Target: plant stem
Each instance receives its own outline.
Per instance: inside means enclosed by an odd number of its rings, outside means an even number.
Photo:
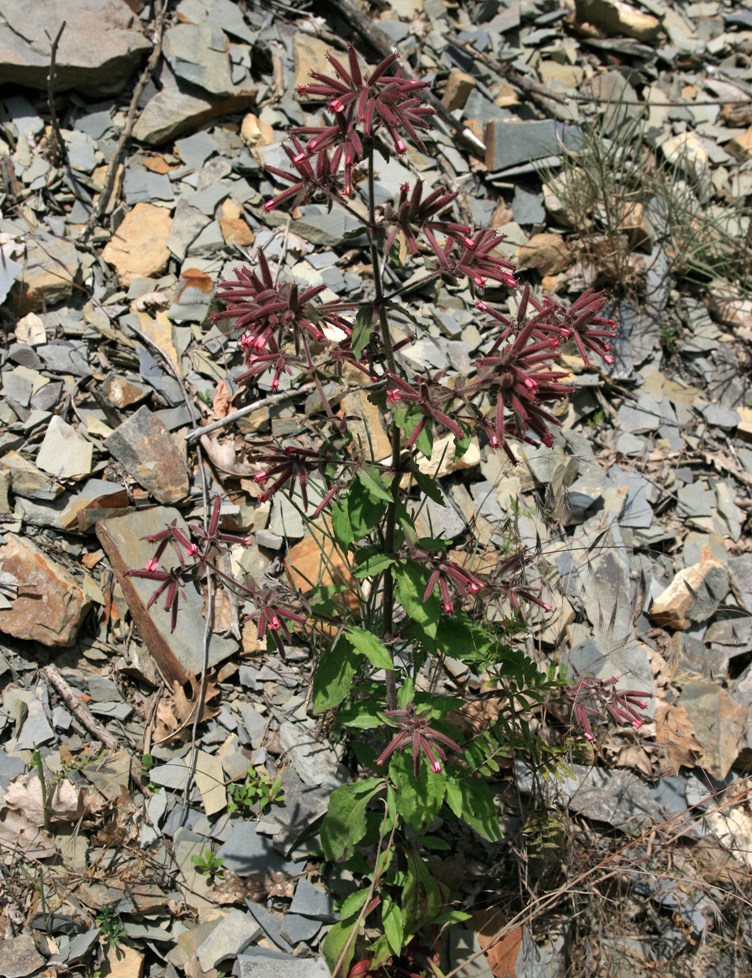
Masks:
[[[368,153],[368,199],[369,215],[368,232],[374,281],[375,308],[378,312],[382,338],[388,368],[393,374],[396,369],[393,345],[386,310],[376,236],[376,224],[374,190],[374,148],[371,144]],[[387,507],[384,538],[384,553],[388,555],[394,554],[397,508],[397,495],[399,491],[400,475],[401,441],[400,432],[396,424],[392,421],[390,435],[392,456],[391,465],[394,475],[392,486],[392,500]],[[383,633],[382,640],[388,649],[393,638],[394,612],[394,580],[392,570],[390,566],[384,571],[382,599]],[[386,693],[386,709],[393,710],[397,708],[397,693],[394,669],[386,671],[385,679]]]
[[[41,755],[39,750],[35,749],[32,754],[32,760],[36,768],[40,784],[43,814],[43,826],[45,830],[49,832],[50,828],[50,799],[47,788],[46,777]]]

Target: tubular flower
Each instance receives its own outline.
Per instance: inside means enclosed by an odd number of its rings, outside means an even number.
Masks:
[[[309,472],[316,470],[321,471],[330,460],[328,455],[294,446],[287,446],[281,449],[270,445],[258,458],[269,467],[253,475],[254,481],[260,484],[265,483],[270,479],[276,480],[258,497],[262,502],[266,501],[286,484],[291,482],[290,491],[292,492],[296,481],[299,485],[304,510],[308,509],[308,500],[307,489]]]
[[[215,315],[215,320],[224,319],[232,320],[238,330],[242,331],[240,345],[246,354],[264,355],[270,352],[270,338],[274,338],[277,348],[281,348],[287,339],[294,339],[297,348],[302,342],[306,347],[309,338],[317,342],[326,341],[323,326],[327,325],[341,330],[348,335],[352,332],[350,325],[340,314],[353,305],[341,302],[317,303],[313,301],[327,286],[321,285],[301,290],[297,284],[284,283],[280,285],[275,284],[263,248],[257,250],[258,272],[244,265],[235,271],[235,280],[220,282],[218,297],[227,307]]]
[[[562,329],[565,336],[571,336],[575,343],[586,368],[591,365],[586,352],[586,347],[610,365],[614,363],[610,342],[616,335],[617,325],[615,321],[598,315],[608,302],[605,292],[594,292],[589,289],[581,294],[564,316]]]
[[[582,727],[586,740],[593,741],[594,737],[590,723],[590,717],[605,720],[610,716],[618,723],[628,723],[636,730],[642,726],[644,719],[637,710],[647,709],[647,700],[653,697],[653,693],[639,690],[617,689],[618,677],[614,676],[606,680],[593,676],[586,676],[566,688],[565,694],[571,703],[573,720]]]
[[[164,610],[171,613],[171,632],[175,630],[179,609],[179,599],[181,595],[185,598],[184,586],[192,580],[194,570],[193,566],[180,564],[167,571],[161,571],[157,567],[153,558],[144,569],[131,569],[126,571],[126,576],[155,581],[159,584],[147,602],[147,611],[161,595],[165,594]]]
[[[424,416],[413,427],[406,446],[411,448],[430,419],[453,434],[458,439],[465,437],[461,426],[443,410],[442,406],[455,397],[455,391],[440,384],[441,371],[432,379],[421,380],[417,389],[395,374],[387,371],[386,376],[387,380],[392,386],[387,388],[386,395],[387,403],[394,409],[399,409],[400,404],[415,404]]]
[[[303,144],[293,135],[291,139],[292,146],[283,143],[283,148],[296,172],[292,172],[272,166],[266,166],[264,170],[291,186],[264,203],[263,210],[268,213],[284,203],[290,202],[296,207],[308,202],[319,194],[329,200],[333,197],[349,196],[350,191],[343,186],[340,171],[343,149],[339,146],[331,156],[325,148],[317,154],[314,168]]]
[[[407,133],[421,149],[425,148],[417,130],[429,130],[433,109],[424,103],[421,96],[429,84],[404,78],[402,68],[398,66],[393,75],[386,72],[399,61],[396,51],[384,58],[374,70],[364,76],[353,45],[349,47],[347,68],[329,51],[326,56],[334,71],[333,77],[316,71],[311,73],[313,82],[298,89],[301,95],[316,95],[328,100],[328,108],[337,118],[341,118],[348,132],[361,127],[364,135],[371,138],[379,128],[384,128],[389,134],[398,153],[404,153],[408,149],[400,133]],[[308,143],[308,154],[317,153],[324,147],[329,136],[321,132],[319,142]]]
[[[248,334],[244,334],[240,340],[240,346],[243,351],[248,369],[234,377],[235,382],[239,384],[259,377],[269,370],[273,370],[271,385],[272,390],[277,390],[282,373],[292,375],[291,365],[294,364],[299,367],[303,367],[305,362],[280,349],[274,337],[268,337],[266,348],[259,349],[253,345],[253,341],[247,340]]]
[[[489,279],[516,290],[518,284],[514,276],[514,266],[504,259],[490,254],[505,237],[492,229],[481,230],[474,238],[468,238],[459,242],[456,237],[448,237],[444,245],[440,245],[436,239],[430,226],[424,226],[424,232],[437,258],[439,270],[443,273],[455,278],[467,276],[478,290],[484,289]]]
[[[523,574],[526,552],[523,550],[506,558],[497,564],[494,570],[494,582],[492,586],[499,594],[507,598],[514,611],[521,617],[520,599],[537,606],[548,612],[552,611],[552,606],[540,597],[540,589],[529,585],[525,582]]]
[[[392,224],[384,249],[387,253],[400,230],[404,235],[407,246],[414,256],[420,250],[415,235],[416,231],[428,226],[432,231],[437,231],[457,240],[463,244],[471,243],[469,226],[450,222],[433,220],[432,218],[446,208],[457,196],[457,192],[447,192],[441,188],[436,190],[422,200],[423,182],[419,178],[410,193],[409,184],[403,184],[400,188],[400,195],[395,207],[388,203],[384,210],[386,221]]]
[[[254,611],[244,618],[244,622],[251,620],[256,622],[258,639],[263,641],[267,633],[270,633],[279,652],[284,656],[284,648],[282,637],[288,642],[293,639],[285,621],[293,621],[301,624],[305,622],[304,616],[294,610],[288,605],[281,601],[278,593],[270,589],[265,590],[252,585],[245,588],[254,605]]]
[[[445,550],[433,551],[419,542],[410,548],[411,558],[430,568],[431,572],[423,597],[423,603],[429,599],[438,585],[444,611],[450,615],[454,610],[453,592],[463,598],[477,594],[485,587],[484,581],[448,557]]]
[[[191,531],[191,535],[201,543],[200,554],[200,564],[203,566],[209,558],[218,555],[223,548],[221,544],[248,546],[251,541],[249,537],[242,537],[238,535],[225,533],[219,529],[219,524],[221,512],[221,496],[215,495],[213,503],[212,512],[206,530],[201,524],[194,522],[188,524]]]
[[[415,777],[418,775],[420,756],[422,752],[427,759],[432,772],[439,773],[443,767],[441,761],[447,760],[444,746],[461,753],[461,747],[452,739],[430,726],[428,719],[417,712],[414,704],[410,703],[403,709],[385,711],[383,715],[391,726],[397,727],[401,731],[393,738],[375,763],[380,766],[386,762],[396,750],[409,746],[412,750]]]
[[[552,327],[557,311],[554,307],[544,307],[524,321],[519,329],[506,317],[491,309],[484,303],[477,303],[482,311],[490,313],[504,328],[488,354],[476,361],[477,379],[464,387],[463,394],[471,398],[482,391],[495,405],[495,410],[481,419],[481,425],[487,433],[492,446],[503,448],[510,460],[516,461],[508,443],[510,437],[535,444],[534,436],[549,447],[553,442],[552,426],[558,426],[561,422],[543,407],[544,403],[572,394],[573,387],[559,383],[565,372],[551,370],[549,364],[559,359],[559,348],[563,331]],[[527,307],[528,294],[526,289],[520,309]]]

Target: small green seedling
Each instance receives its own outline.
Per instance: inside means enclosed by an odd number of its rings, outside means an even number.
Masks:
[[[198,873],[211,878],[223,878],[223,874],[222,867],[224,863],[223,857],[217,856],[210,847],[207,847],[202,855],[195,855],[191,857],[193,863]]]
[[[104,943],[113,948],[119,947],[122,941],[126,936],[126,932],[120,914],[111,907],[102,907],[99,911],[96,918],[96,923],[100,930],[101,937]]]
[[[228,786],[228,795],[229,799],[227,809],[229,815],[239,810],[246,811],[257,805],[260,814],[274,803],[281,803],[284,799],[281,775],[273,779],[266,770],[249,767],[247,771],[245,782]]]

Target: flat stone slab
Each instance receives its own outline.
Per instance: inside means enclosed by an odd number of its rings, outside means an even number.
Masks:
[[[126,467],[128,471],[142,487],[152,493],[159,502],[170,503],[179,501],[188,494],[189,486],[188,474],[183,456],[175,440],[160,419],[144,405],[113,432],[105,441],[106,449]]]
[[[63,21],[67,23],[57,48],[55,86],[57,91],[73,88],[98,98],[121,91],[135,70],[153,46],[142,33],[139,18],[124,0],[77,0],[76,4],[65,0],[0,0],[0,81],[46,90],[49,71],[50,37],[54,37]]]
[[[28,540],[17,537],[6,536],[0,551],[0,571],[10,574],[17,581],[18,593],[8,609],[0,610],[0,632],[22,639],[36,641],[46,646],[66,647],[74,643],[89,606],[74,577],[65,569]]]
[[[181,596],[178,622],[174,632],[170,631],[170,613],[164,609],[164,598],[158,600],[147,610],[147,604],[159,582],[125,575],[127,570],[144,567],[155,551],[155,546],[140,538],[159,532],[175,518],[181,530],[188,535],[187,527],[176,510],[167,508],[156,508],[124,515],[100,522],[97,526],[97,535],[106,553],[137,627],[162,676],[171,689],[174,682],[185,684],[191,671],[197,675],[202,671],[202,638],[204,630],[203,599],[194,587],[187,587]],[[209,666],[215,666],[237,651],[238,642],[212,634],[209,647]],[[162,562],[162,567],[168,567],[169,547]]]

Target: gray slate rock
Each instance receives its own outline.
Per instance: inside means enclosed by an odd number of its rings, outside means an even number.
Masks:
[[[162,503],[177,502],[189,493],[189,481],[185,461],[175,441],[165,426],[147,407],[143,406],[117,428],[105,441],[106,448],[116,459],[122,463],[141,486],[149,491]]]
[[[97,97],[118,93],[125,87],[132,74],[151,49],[151,43],[142,33],[139,20],[128,5],[120,0],[80,0],[75,4],[62,0],[0,0],[0,83],[11,83],[46,90],[49,71],[50,34],[54,35],[62,21],[67,22],[57,50],[55,87],[59,91],[74,88],[83,93]]]
[[[17,936],[0,941],[0,977],[5,978],[25,978],[43,966],[44,960],[38,951],[34,939],[30,933],[22,933]]]
[[[261,928],[250,915],[239,910],[231,910],[196,949],[196,955],[203,970],[207,972],[229,958],[234,958],[261,934]]]
[[[581,133],[579,127],[564,125],[553,120],[533,121],[505,120],[491,121],[486,129],[486,164],[491,172],[503,171],[516,166],[560,155],[562,144],[569,148],[576,148],[580,141]]]
[[[250,954],[240,955],[237,959],[237,972],[238,978],[331,978],[331,973],[322,957],[308,958],[295,958],[290,955],[268,949],[259,948]]]

